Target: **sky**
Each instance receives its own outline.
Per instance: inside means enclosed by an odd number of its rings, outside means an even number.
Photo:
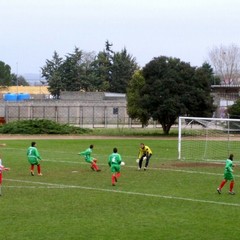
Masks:
[[[55,50],[63,58],[69,53],[73,53],[75,46],[86,52],[98,52],[104,50],[106,40],[113,44],[112,50],[117,52],[125,48],[130,55],[135,58],[138,64],[143,67],[155,57],[164,56],[178,58],[182,61],[188,62],[193,66],[200,66],[209,59],[208,54],[213,47],[226,46],[233,44],[239,45],[240,35],[239,29],[240,17],[240,0],[234,0],[39,0],[0,0],[1,13],[0,28],[0,60],[11,66],[11,72],[19,75],[34,74],[40,78],[41,70],[47,60],[51,60]]]

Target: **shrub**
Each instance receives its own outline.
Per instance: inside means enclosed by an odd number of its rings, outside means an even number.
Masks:
[[[1,126],[0,129],[0,133],[7,134],[81,134],[90,133],[91,131],[90,129],[86,129],[69,125],[70,124],[60,124],[50,120],[42,119],[35,119],[33,120],[24,120],[11,122]]]

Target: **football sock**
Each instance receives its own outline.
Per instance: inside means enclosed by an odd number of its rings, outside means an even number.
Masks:
[[[2,172],[0,172],[0,186],[2,183]]]
[[[41,173],[41,169],[40,165],[41,164],[37,165],[38,174],[40,174]]]
[[[232,192],[234,185],[234,181],[231,181],[230,184],[230,192]]]
[[[112,175],[112,184],[115,184],[115,177],[116,176]]]
[[[223,180],[220,185],[219,188],[220,189],[222,189],[225,184],[227,181],[225,180]]]
[[[116,177],[119,178],[121,174],[120,173],[119,171],[117,174],[116,172]]]
[[[93,167],[96,171],[99,170],[99,169],[95,162],[93,162],[92,165]]]
[[[34,165],[32,163],[30,170],[33,171],[34,171]]]

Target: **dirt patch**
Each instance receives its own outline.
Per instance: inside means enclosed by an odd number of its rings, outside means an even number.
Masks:
[[[165,167],[167,168],[171,167],[176,168],[204,168],[202,167],[211,168],[215,168],[217,167],[222,168],[224,165],[224,163],[202,162],[174,162],[172,163],[166,164],[162,164],[161,167]]]

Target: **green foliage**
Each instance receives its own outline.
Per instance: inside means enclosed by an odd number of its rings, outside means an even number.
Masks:
[[[230,115],[230,119],[231,118],[239,119],[240,117],[240,99],[238,99],[233,105],[229,106],[227,110],[228,110],[228,114]]]
[[[16,74],[11,74],[11,86],[29,86],[29,84],[24,77],[20,75],[21,76],[17,76]]]
[[[138,67],[134,58],[129,54],[128,54],[126,49],[125,48],[120,52],[115,52],[112,58],[111,75],[110,89],[108,89],[112,92],[122,93],[126,93],[126,90],[130,80],[132,76],[137,69]]]
[[[11,67],[7,64],[6,64],[2,61],[0,61],[0,86],[9,86],[11,81]]]
[[[149,117],[146,109],[141,108],[140,103],[141,99],[140,94],[141,89],[143,88],[145,84],[145,80],[140,69],[133,74],[133,75],[129,83],[127,90],[127,111],[129,116],[133,119],[139,119],[142,124],[142,126],[146,126],[148,123]]]
[[[42,69],[42,75],[48,84],[50,93],[58,99],[61,91],[77,91],[81,90],[88,91],[109,91],[121,93],[125,93],[129,81],[133,73],[138,67],[133,57],[128,54],[125,48],[120,52],[114,52],[110,49],[112,45],[107,40],[105,50],[101,51],[96,55],[93,52],[87,53],[80,50],[76,47],[73,53],[68,54],[65,59],[60,58],[58,54],[54,51],[53,60],[46,60],[46,65]]]
[[[209,117],[213,111],[213,101],[210,95],[210,80],[212,76],[212,72],[210,71],[209,66],[204,65],[203,67],[199,68],[191,67],[189,63],[182,62],[179,59],[162,56],[161,57],[155,58],[144,67],[142,72],[145,80],[145,84],[139,92],[139,97],[136,98],[136,103],[142,110],[147,112],[148,119],[152,118],[153,120],[157,120],[162,126],[164,133],[168,134],[171,127],[179,116],[183,115],[203,117]]]
[[[91,131],[92,130],[71,126],[67,124],[60,124],[50,120],[42,119],[36,119],[34,120],[26,120],[11,122],[1,126],[0,129],[0,133],[7,134],[81,134],[90,133]]]
[[[60,92],[63,88],[63,84],[62,82],[60,68],[63,62],[63,59],[60,57],[59,56],[56,51],[55,51],[53,55],[52,60],[46,60],[46,62],[45,66],[41,68],[42,72],[42,77],[45,78],[47,83],[48,83],[49,89],[49,90],[54,97],[59,98],[60,94]]]

